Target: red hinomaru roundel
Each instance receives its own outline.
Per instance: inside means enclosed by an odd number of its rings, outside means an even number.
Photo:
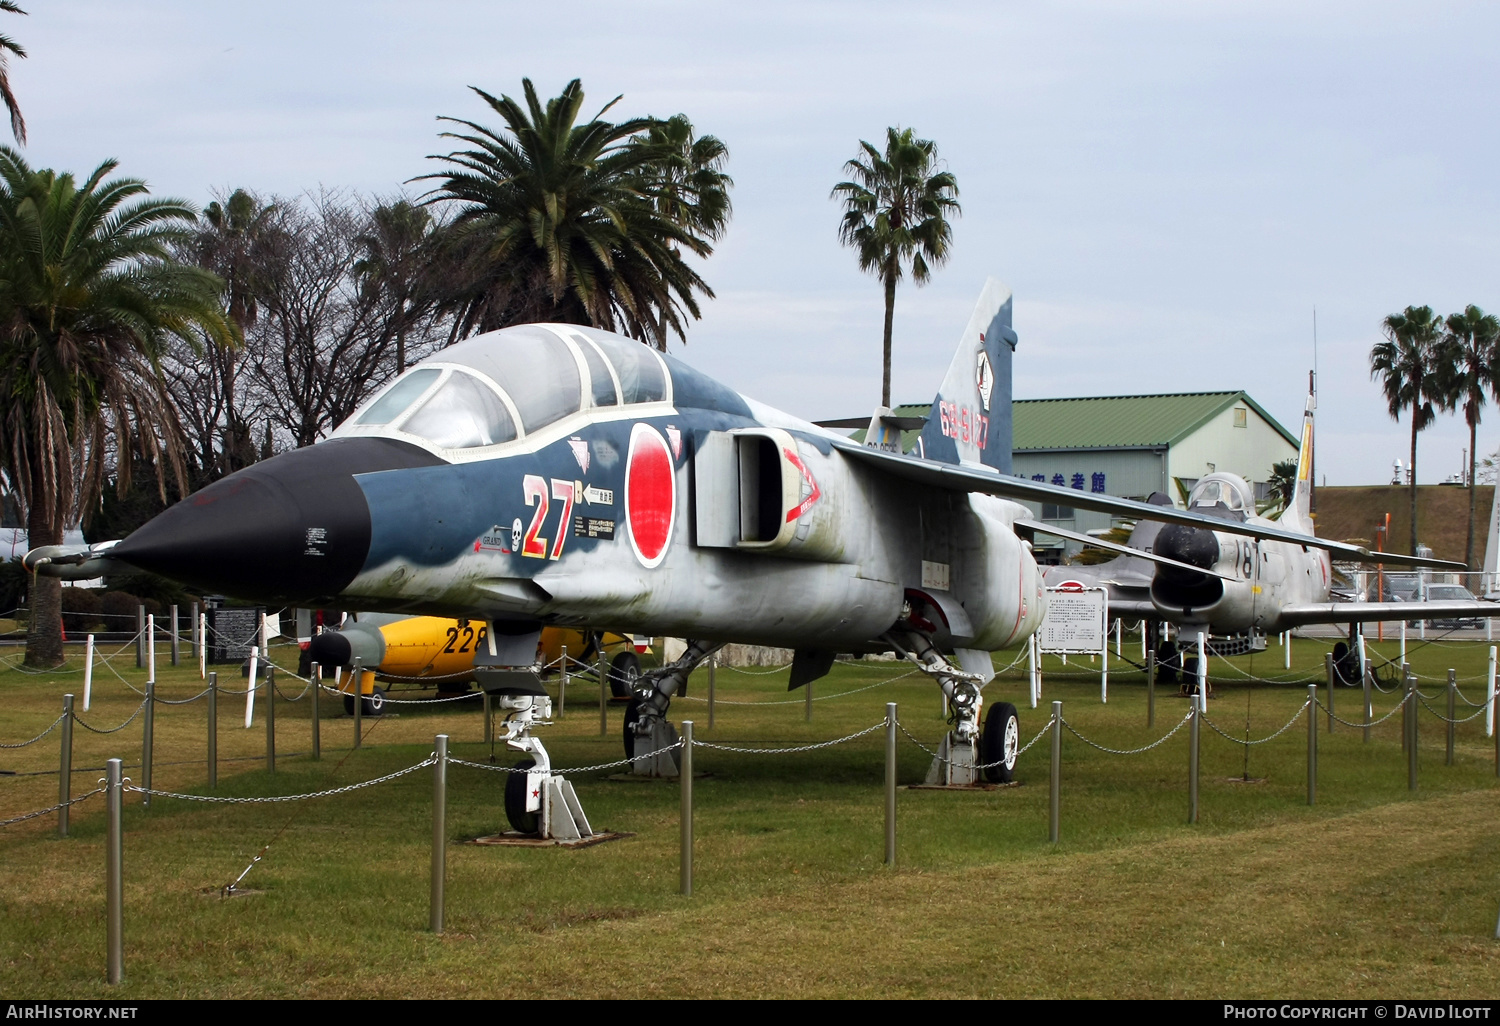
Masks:
[[[667,550],[675,522],[675,478],[671,453],[665,438],[649,424],[637,423],[632,430],[627,458],[624,501],[629,537],[636,557],[646,568],[653,568],[661,562]]]

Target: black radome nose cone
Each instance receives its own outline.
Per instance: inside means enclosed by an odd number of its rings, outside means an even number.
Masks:
[[[352,647],[347,637],[336,631],[326,631],[311,638],[308,652],[310,661],[327,668],[351,666],[352,658]]]
[[[1158,534],[1154,546],[1156,554],[1204,569],[1211,569],[1219,558],[1220,548],[1218,536],[1212,530],[1177,524],[1170,524],[1163,527]],[[1176,571],[1180,575],[1186,572]]]
[[[249,601],[295,603],[332,600],[353,580],[365,563],[371,536],[370,510],[354,475],[441,463],[434,455],[408,443],[382,438],[345,438],[287,452],[237,472],[184,499],[136,530],[110,552],[111,557],[203,590]]]

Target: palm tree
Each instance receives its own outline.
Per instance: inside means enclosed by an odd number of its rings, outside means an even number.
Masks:
[[[653,123],[642,141],[658,150],[658,156],[646,168],[644,188],[655,195],[657,209],[670,220],[686,226],[710,241],[718,242],[727,228],[732,209],[729,192],[734,180],[722,170],[728,159],[728,148],[713,135],[696,136],[691,122],[682,114]],[[665,349],[667,327],[664,311],[658,334],[659,348]]]
[[[1403,410],[1411,409],[1410,477],[1409,492],[1411,529],[1410,554],[1416,554],[1418,544],[1416,459],[1418,433],[1435,420],[1437,409],[1452,408],[1453,391],[1443,371],[1443,355],[1440,349],[1442,321],[1428,306],[1408,307],[1401,313],[1388,316],[1381,325],[1387,340],[1375,345],[1370,354],[1371,376],[1379,378],[1392,418],[1398,420]]]
[[[8,111],[14,138],[23,145],[26,143],[26,125],[18,104],[10,85],[8,73],[8,59],[10,54],[23,59],[27,57],[25,50],[8,36],[0,33],[0,99]],[[12,0],[0,0],[0,12],[14,13],[24,15],[28,14]]]
[[[858,251],[860,269],[877,274],[885,289],[882,395],[882,405],[889,408],[893,318],[896,286],[909,264],[912,280],[920,286],[930,279],[930,266],[939,266],[948,258],[952,232],[948,218],[961,213],[955,176],[945,170],[938,170],[935,142],[915,138],[912,129],[889,128],[884,154],[862,139],[861,156],[846,162],[845,171],[855,179],[836,184],[831,196],[843,199],[845,210],[839,228],[840,240]]]
[[[471,134],[443,133],[473,147],[434,158],[454,166],[451,170],[421,177],[440,181],[427,201],[456,203],[452,239],[465,265],[464,284],[448,296],[444,306],[456,315],[458,332],[489,331],[510,324],[546,320],[586,324],[624,332],[664,348],[668,329],[685,338],[682,312],[701,317],[694,291],[712,298],[712,289],[682,260],[683,249],[703,258],[712,253],[711,239],[698,227],[672,218],[657,207],[659,195],[651,165],[662,158],[657,148],[640,138],[651,130],[655,119],[639,118],[613,123],[602,119],[619,97],[582,124],[578,118],[585,94],[576,78],[543,106],[530,80],[523,79],[525,105],[473,89],[505,123],[498,131],[464,119],[441,118],[465,127]]]
[[[370,216],[370,225],[355,241],[366,253],[354,266],[354,271],[367,288],[385,291],[390,302],[394,305],[393,320],[396,344],[396,374],[403,373],[406,367],[406,340],[408,327],[419,316],[424,303],[427,286],[425,271],[433,267],[433,218],[426,209],[403,199],[376,207]]]
[[[1465,562],[1471,571],[1475,570],[1474,542],[1476,503],[1475,474],[1477,459],[1476,445],[1477,427],[1488,396],[1500,392],[1500,319],[1471,304],[1462,312],[1447,317],[1443,343],[1452,364],[1451,384],[1456,394],[1455,399],[1461,401],[1470,436],[1468,477],[1469,495],[1469,512]]]
[[[240,339],[258,322],[260,296],[264,287],[261,276],[277,206],[261,202],[252,192],[237,188],[225,201],[212,200],[204,210],[202,223],[183,249],[195,263],[219,276],[223,282],[223,303]],[[223,404],[224,434],[219,455],[210,462],[207,452],[203,469],[219,477],[256,461],[250,426],[243,421],[236,398],[239,356],[236,346],[210,346],[206,357],[216,365],[223,395],[216,397]]]
[[[169,467],[183,485],[182,431],[160,374],[158,360],[169,337],[195,341],[198,332],[225,346],[235,341],[234,329],[220,304],[221,280],[208,271],[172,260],[170,247],[187,241],[195,214],[184,202],[165,199],[135,199],[148,191],[140,180],[107,177],[117,164],[106,160],[80,186],[71,174],[34,170],[11,148],[0,146],[0,429],[0,465],[23,506],[31,545],[60,544],[66,526],[98,504],[108,464],[115,463],[120,487],[128,487],[133,454]],[[33,665],[52,666],[62,662],[59,581],[42,577],[33,589],[26,659]]]

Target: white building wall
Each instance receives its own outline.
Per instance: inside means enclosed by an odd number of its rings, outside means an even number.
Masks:
[[[1250,406],[1243,402],[1227,408],[1170,449],[1168,455],[1168,473],[1170,477],[1193,481],[1215,471],[1235,473],[1252,484],[1269,480],[1273,463],[1296,458],[1298,449]],[[1245,409],[1246,427],[1234,427],[1235,409]],[[1181,504],[1176,488],[1169,481],[1169,494]]]

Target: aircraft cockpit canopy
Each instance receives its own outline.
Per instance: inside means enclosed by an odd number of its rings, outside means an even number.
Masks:
[[[1193,488],[1189,497],[1189,507],[1222,507],[1232,513],[1249,516],[1255,512],[1248,484],[1236,475],[1225,473],[1216,473],[1200,479]]]
[[[662,359],[646,345],[606,332],[567,325],[524,325],[487,333],[455,344],[405,372],[337,429],[336,435],[363,434],[409,435],[450,451],[479,448],[516,440],[583,410],[670,400],[670,379]]]

